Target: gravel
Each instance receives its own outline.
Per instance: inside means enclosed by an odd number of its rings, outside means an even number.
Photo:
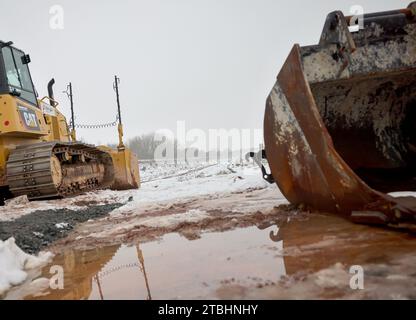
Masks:
[[[5,240],[14,237],[18,246],[27,253],[32,254],[36,254],[55,240],[65,237],[77,224],[101,217],[124,205],[116,202],[116,204],[112,204],[88,207],[88,209],[77,211],[66,209],[36,211],[12,221],[8,221],[0,222],[0,240]]]

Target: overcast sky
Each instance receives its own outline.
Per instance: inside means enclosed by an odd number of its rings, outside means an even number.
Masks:
[[[280,68],[294,43],[304,45],[315,44],[319,39],[327,13],[339,9],[348,13],[352,5],[361,4],[367,13],[407,7],[409,1],[389,0],[324,0],[308,1],[292,0],[288,1],[268,0],[122,0],[118,1],[20,0],[8,1],[0,0],[3,14],[0,20],[1,40],[14,42],[16,46],[29,53],[32,59],[31,70],[33,79],[40,96],[47,95],[46,85],[50,78],[56,77],[56,97],[61,103],[61,110],[69,116],[69,104],[62,92],[70,80],[73,84],[77,121],[83,123],[110,122],[115,118],[116,109],[114,93],[112,87],[113,77],[116,73],[121,79],[120,91],[126,138],[164,128],[175,130],[177,120],[185,120],[188,129],[199,128],[206,130],[210,128],[262,128],[265,101]],[[79,136],[92,143],[104,143],[117,141],[116,129],[92,130],[79,130]],[[54,30],[50,28],[50,8],[54,5],[61,5],[64,10],[64,30]]]

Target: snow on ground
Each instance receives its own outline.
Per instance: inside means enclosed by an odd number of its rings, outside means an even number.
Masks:
[[[140,171],[141,179],[143,183],[167,178],[187,173],[191,170],[195,170],[202,169],[210,165],[203,162],[185,163],[181,163],[157,162],[144,162],[140,164]]]
[[[28,272],[33,269],[37,269],[48,263],[52,258],[52,254],[43,252],[36,256],[32,256],[25,253],[16,245],[14,239],[11,238],[5,241],[0,241],[0,297],[13,286],[19,285],[25,281],[28,275]]]
[[[117,214],[132,211],[167,207],[175,203],[201,197],[218,198],[219,204],[226,195],[252,190],[271,190],[280,204],[287,203],[275,185],[271,185],[262,179],[260,170],[255,164],[249,164],[242,166],[227,163],[217,164],[203,164],[197,163],[193,165],[181,165],[175,166],[163,164],[148,166],[141,174],[142,184],[139,190],[118,191],[104,190],[92,192],[72,198],[53,200],[28,202],[22,201],[12,201],[5,206],[0,208],[0,221],[13,220],[24,215],[40,210],[62,209],[79,210],[85,209],[87,206],[120,203],[128,203],[113,213]],[[247,210],[250,199],[237,210]],[[253,206],[260,205],[257,201],[252,203]],[[235,206],[241,203],[236,201]]]
[[[204,198],[217,198],[219,202],[228,195],[242,193],[249,190],[257,190],[272,189],[275,194],[275,200],[281,199],[281,204],[287,202],[278,190],[275,185],[271,185],[262,179],[261,172],[257,166],[253,165],[239,166],[231,164],[216,164],[200,170],[196,170],[189,173],[162,180],[158,180],[143,184],[140,190],[131,193],[133,200],[126,205],[114,211],[114,214],[122,213],[140,208],[156,206],[160,208],[162,205],[167,207],[175,203],[198,198],[200,201]],[[238,202],[232,202],[231,205],[238,205]]]
[[[14,220],[19,217],[39,210],[68,209],[78,211],[92,205],[101,205],[119,203],[127,203],[126,205],[114,211],[113,214],[118,214],[140,210],[153,209],[161,209],[176,203],[198,198],[201,203],[206,199],[217,198],[216,205],[228,206],[230,211],[249,212],[257,207],[261,210],[272,205],[288,204],[286,200],[275,185],[270,185],[262,179],[260,169],[252,163],[241,166],[231,163],[210,164],[206,163],[183,164],[155,163],[145,163],[140,166],[142,185],[139,190],[119,191],[105,190],[93,192],[67,199],[29,202],[20,200],[16,201],[12,200],[6,205],[0,208],[0,221]],[[264,190],[261,199],[242,196],[238,200],[238,194],[250,190]],[[390,194],[395,197],[416,196],[416,192],[398,192]],[[234,199],[228,199],[228,195],[234,195]]]

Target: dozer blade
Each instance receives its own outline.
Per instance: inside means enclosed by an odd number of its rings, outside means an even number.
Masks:
[[[113,161],[114,169],[114,181],[112,185],[111,184],[111,189],[116,190],[121,190],[138,189],[140,185],[139,163],[137,157],[130,149],[116,150],[110,148],[105,146],[100,146],[99,149],[108,153],[111,157]]]
[[[344,16],[340,11],[329,13],[319,45],[303,47],[295,45],[278,76],[277,81],[267,101],[264,126],[265,146],[267,158],[274,178],[283,193],[291,203],[317,210],[342,214],[356,222],[405,226],[416,226],[416,198],[410,197],[393,198],[386,193],[398,191],[416,191],[416,1],[406,9],[364,15],[364,28],[352,33],[348,27],[353,18]]]

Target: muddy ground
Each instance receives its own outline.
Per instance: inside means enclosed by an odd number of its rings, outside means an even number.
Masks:
[[[23,284],[12,289],[5,299],[279,299],[416,299],[416,275],[414,271],[416,243],[416,235],[408,232],[354,224],[338,216],[304,211],[289,205],[275,185],[265,185],[245,167],[235,174],[221,168],[207,168],[202,173],[196,172],[145,184],[139,191],[99,191],[75,198],[43,203],[26,203],[5,208],[0,225],[0,239],[15,237],[19,246],[30,253],[46,250],[55,254],[53,260],[41,270],[33,270]],[[65,290],[49,289],[50,268],[57,265],[63,267],[65,274]],[[365,290],[351,290],[350,283],[352,266],[361,266],[365,272]]]
[[[64,291],[43,289],[42,293],[30,294],[12,291],[10,299],[18,295],[27,299],[150,299],[248,299],[416,299],[415,251],[416,247],[415,235],[387,229],[354,224],[338,216],[306,212],[300,212],[289,206],[276,207],[266,213],[256,212],[241,214],[234,212],[211,211],[202,219],[174,224],[160,228],[151,228],[147,222],[166,216],[171,216],[190,208],[190,203],[174,205],[169,211],[152,211],[139,218],[129,215],[120,215],[115,218],[113,214],[78,225],[68,236],[53,243],[48,249],[56,254],[56,258],[42,272],[42,278],[50,277],[50,265],[63,265],[65,272],[65,287]],[[350,267],[360,265],[365,273],[365,290],[352,290],[350,286],[351,276]]]
[[[161,239],[165,234],[176,233],[189,240],[199,239],[203,233],[212,232],[223,232],[246,227],[257,226],[263,229],[271,225],[279,224],[294,216],[301,216],[308,213],[299,211],[294,207],[289,205],[273,206],[260,210],[253,210],[248,204],[244,206],[243,200],[256,202],[270,196],[274,190],[262,190],[252,189],[244,192],[218,196],[209,196],[178,201],[168,206],[163,205],[141,210],[137,209],[129,210],[124,207],[120,208],[120,212],[114,212],[109,216],[92,220],[80,225],[65,237],[51,244],[48,249],[54,252],[75,248],[84,250],[118,244],[125,244],[144,243]],[[240,211],[238,206],[243,206]],[[245,206],[246,211],[242,210]]]

